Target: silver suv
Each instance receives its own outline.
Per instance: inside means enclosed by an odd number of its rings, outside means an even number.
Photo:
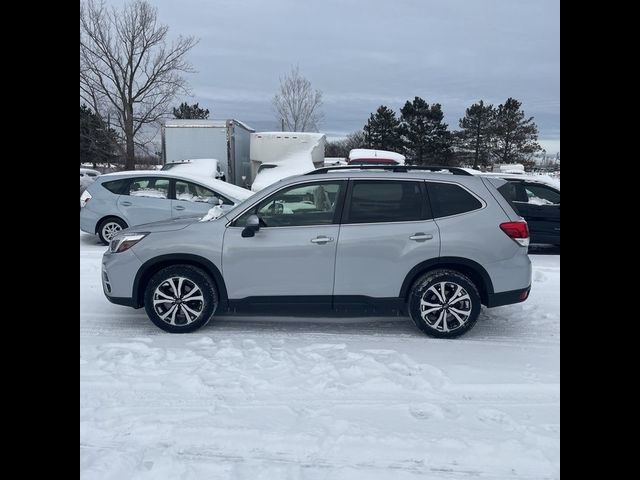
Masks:
[[[529,238],[527,225],[498,190],[505,180],[472,176],[462,169],[433,167],[327,167],[275,183],[230,210],[198,219],[179,219],[138,226],[119,233],[111,242],[102,262],[102,279],[105,296],[113,303],[139,308],[144,306],[151,321],[165,331],[177,333],[194,331],[208,323],[215,313],[266,313],[316,315],[408,314],[423,332],[434,337],[454,337],[465,333],[476,323],[482,304],[491,307],[520,302],[528,298],[531,282],[531,265],[527,252]]]

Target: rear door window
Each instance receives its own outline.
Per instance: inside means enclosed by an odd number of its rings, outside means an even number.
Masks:
[[[428,205],[423,189],[423,182],[415,181],[355,180],[352,185],[350,197],[347,203],[347,211],[342,223],[376,223],[397,222],[418,221],[431,217]]]
[[[436,218],[460,214],[468,212],[482,208],[482,203],[468,191],[459,185],[451,183],[427,182],[427,191],[432,204],[433,211]]]
[[[169,196],[169,179],[163,178],[156,178],[150,177],[148,178],[142,178],[134,179],[129,185],[127,194],[131,196],[145,197],[163,199],[167,199]]]

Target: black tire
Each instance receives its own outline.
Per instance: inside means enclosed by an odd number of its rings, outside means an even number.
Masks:
[[[115,217],[107,217],[100,222],[97,229],[97,233],[101,241],[104,245],[108,245],[110,241],[105,235],[108,233],[105,230],[112,226],[112,227],[116,225],[122,230],[128,228],[128,224],[119,218]]]
[[[437,338],[453,338],[462,335],[474,326],[478,318],[481,308],[481,299],[476,286],[468,277],[456,271],[447,269],[437,269],[424,274],[415,281],[410,291],[408,301],[408,308],[410,316],[418,328],[428,335]],[[464,299],[456,301],[453,297],[458,287],[462,288],[456,298]],[[424,316],[421,304],[423,297],[427,303],[424,307]],[[444,302],[440,299],[443,287],[445,297]],[[462,310],[466,314],[459,314]],[[444,308],[436,306],[441,304]]]
[[[216,286],[213,280],[201,269],[191,265],[174,265],[165,268],[154,274],[146,285],[144,296],[144,304],[147,315],[156,326],[168,332],[175,333],[186,333],[195,331],[208,323],[215,313],[219,302],[219,298]],[[180,301],[176,304],[161,300],[171,296],[176,300],[174,287],[181,285],[179,296]],[[182,301],[182,298],[199,297],[200,293],[190,294],[197,287],[201,293],[202,300]],[[200,314],[192,321],[190,311],[196,311]],[[159,302],[154,308],[154,295]],[[188,310],[182,309],[181,304],[187,305]],[[182,284],[178,283],[180,278],[185,279]],[[175,306],[175,315],[170,309]],[[172,288],[170,282],[174,282]],[[158,288],[160,293],[155,292]],[[161,318],[164,314],[166,319]]]

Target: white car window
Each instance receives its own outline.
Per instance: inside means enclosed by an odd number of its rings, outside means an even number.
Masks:
[[[167,199],[169,194],[169,180],[162,178],[141,178],[133,181],[129,186],[129,190],[128,194],[132,196],[156,198],[163,199]]]
[[[218,204],[215,200],[219,199],[223,201],[223,204],[232,205],[235,203],[234,202],[223,196],[209,189],[193,183],[179,180],[176,180],[176,200],[204,203],[209,203]]]

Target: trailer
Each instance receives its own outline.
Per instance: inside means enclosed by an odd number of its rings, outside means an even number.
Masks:
[[[326,140],[326,134],[302,132],[259,132],[251,134],[250,153],[251,161],[252,183],[251,189],[256,192],[283,178],[293,175],[305,173],[317,168],[324,166],[324,156]]]
[[[163,122],[161,130],[163,164],[182,160],[206,158],[219,160],[223,173],[228,182],[243,187],[248,188],[251,182],[250,137],[255,130],[240,121],[234,119],[222,120],[189,120],[174,119]]]

